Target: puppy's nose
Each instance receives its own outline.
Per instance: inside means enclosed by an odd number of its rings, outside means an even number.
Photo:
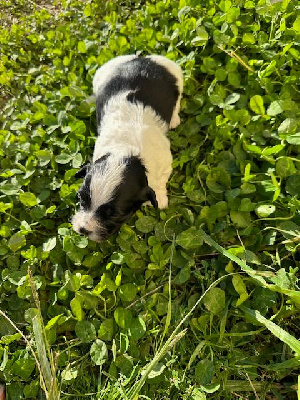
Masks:
[[[79,229],[79,233],[84,235],[88,235],[92,232],[90,231],[89,231],[83,227],[82,227],[80,228]]]

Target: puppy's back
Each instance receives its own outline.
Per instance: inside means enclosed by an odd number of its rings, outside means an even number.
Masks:
[[[171,120],[173,111],[181,91],[182,81],[181,69],[173,62],[161,56],[156,56],[142,57],[129,55],[115,58],[102,66],[96,73],[93,83],[94,92],[97,98],[97,121],[100,126],[105,106],[111,99],[123,93],[127,93],[125,100],[134,103],[140,103],[145,107],[150,106],[160,117],[164,121],[169,125]]]

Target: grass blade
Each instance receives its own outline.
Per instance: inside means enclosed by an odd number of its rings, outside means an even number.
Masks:
[[[38,356],[40,362],[41,368],[41,369],[48,391],[50,391],[51,383],[52,379],[50,363],[49,362],[47,356],[46,348],[44,343],[42,329],[38,316],[33,317],[33,329]]]
[[[46,397],[47,398],[48,398],[48,394],[46,384],[44,378],[42,374],[41,367],[38,357],[35,352],[31,344],[23,333],[23,332],[19,330],[19,329],[11,319],[0,309],[0,315],[4,317],[14,328],[20,334],[24,340],[26,344],[30,350],[35,360],[35,362],[40,374],[40,380],[41,386],[45,393]]]
[[[296,354],[296,355],[300,355],[300,341],[283,329],[273,322],[267,319],[263,316],[262,316],[260,312],[256,310],[252,310],[244,306],[239,307],[249,316],[253,318],[258,322],[266,327],[271,333],[289,346]]]
[[[209,235],[205,233],[203,229],[199,228],[198,229],[203,237],[204,241],[209,245],[215,248],[218,252],[226,257],[240,266],[241,270],[248,274],[252,278],[258,283],[264,287],[276,292],[282,293],[288,296],[296,303],[300,305],[300,292],[293,290],[282,288],[277,285],[272,284],[268,284],[262,276],[258,275],[258,272],[253,269],[249,266],[248,266],[246,262],[234,255],[214,241]]]
[[[300,356],[298,356],[280,363],[275,363],[268,367],[268,369],[274,371],[278,371],[284,369],[299,369],[300,361]]]
[[[170,326],[172,314],[172,301],[171,290],[172,270],[172,265],[174,252],[175,246],[175,235],[174,235],[171,249],[171,253],[169,266],[169,270],[168,289],[168,297],[169,295],[168,301],[168,305],[166,319],[165,325],[161,341],[160,347],[162,346],[163,340],[168,331],[169,326]]]
[[[132,389],[129,394],[128,399],[131,400],[136,400],[138,397],[139,393],[143,386],[147,378],[150,373],[161,359],[186,333],[186,329],[175,335],[174,336],[174,332],[162,347],[155,355],[153,359],[143,371],[143,375],[142,376],[134,385]]]

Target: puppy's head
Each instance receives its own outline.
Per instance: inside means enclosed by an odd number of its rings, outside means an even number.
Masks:
[[[80,209],[74,216],[72,220],[72,224],[75,231],[81,234],[86,234],[91,240],[100,242],[106,239],[120,228],[123,223],[130,218],[133,213],[146,201],[150,201],[153,206],[157,208],[157,203],[154,191],[148,185],[145,167],[137,156],[119,157],[112,154],[108,154],[95,161],[94,165],[88,165],[82,168],[75,176],[80,177],[85,176],[84,180],[79,190],[78,195],[80,202]]]

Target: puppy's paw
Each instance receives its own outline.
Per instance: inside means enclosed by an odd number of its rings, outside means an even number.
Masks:
[[[178,114],[174,114],[176,115],[173,115],[171,120],[170,123],[170,129],[173,129],[177,127],[180,123],[180,118]]]
[[[168,196],[166,194],[162,193],[156,193],[156,197],[158,205],[159,210],[160,209],[164,209],[168,207]]]

